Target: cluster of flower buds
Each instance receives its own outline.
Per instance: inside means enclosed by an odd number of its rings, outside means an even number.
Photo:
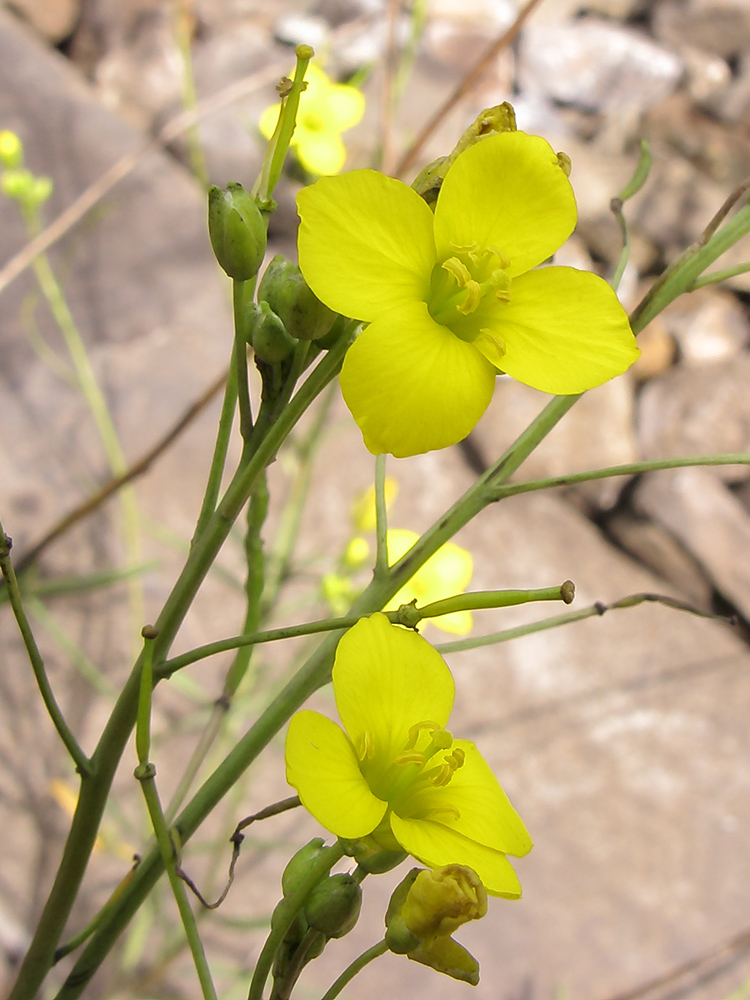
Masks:
[[[276,955],[273,972],[276,979],[295,978],[307,962],[319,956],[328,940],[342,937],[353,929],[359,917],[362,900],[362,892],[359,882],[351,875],[339,873],[325,876],[310,892],[303,907],[298,911]],[[287,898],[294,893],[324,852],[328,851],[322,838],[314,838],[291,858],[282,875],[282,890],[284,897],[275,912],[280,912]]]
[[[24,150],[20,137],[11,131],[3,129],[0,133],[0,174],[0,190],[8,197],[17,202],[27,217],[34,217],[43,203],[51,196],[53,188],[52,180],[45,176],[36,176],[24,166]]]
[[[476,985],[479,979],[479,967],[475,958],[451,936],[463,923],[483,917],[487,910],[487,895],[481,880],[470,867],[459,865],[451,865],[431,870],[413,868],[391,896],[386,916],[386,943],[392,952],[401,954],[461,981]]]

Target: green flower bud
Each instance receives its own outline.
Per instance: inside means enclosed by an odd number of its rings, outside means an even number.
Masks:
[[[238,183],[232,182],[224,189],[214,186],[208,191],[208,224],[211,244],[219,264],[229,276],[236,280],[249,280],[257,274],[262,263],[267,241],[267,231],[266,224],[253,196]]]
[[[250,343],[257,357],[268,364],[277,364],[286,359],[294,350],[297,342],[291,336],[281,320],[272,310],[266,301],[262,301],[258,304],[250,303],[251,314],[248,320],[248,330]]]
[[[25,169],[11,169],[0,174],[0,188],[5,195],[14,200],[23,203],[29,200],[33,189],[35,180],[31,172]]]
[[[280,317],[291,336],[299,340],[317,340],[330,332],[337,315],[320,301],[306,283],[298,267],[285,260],[281,255],[276,255],[267,267],[259,286],[258,299],[267,301],[274,313]]]
[[[328,333],[316,340],[316,346],[323,350],[330,350],[344,334],[347,326],[351,321],[345,316],[337,315]]]
[[[344,874],[336,874],[319,883],[310,894],[304,909],[304,914],[309,926],[325,934],[327,938],[340,938],[353,929],[359,916],[362,900],[362,891],[360,885],[352,876]]]
[[[286,866],[282,875],[282,892],[285,897],[292,894],[317,860],[322,851],[326,850],[323,838],[314,838],[297,852],[293,856]]]
[[[370,835],[356,840],[339,839],[347,855],[355,859],[359,867],[369,874],[381,874],[391,870],[403,862],[407,856],[406,851],[386,849]]]

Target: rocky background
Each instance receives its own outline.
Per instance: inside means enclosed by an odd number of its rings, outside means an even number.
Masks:
[[[454,730],[477,740],[530,828],[537,847],[517,866],[526,892],[521,903],[494,902],[489,917],[461,935],[483,966],[478,1000],[733,997],[750,996],[750,794],[750,467],[681,470],[520,497],[485,512],[458,539],[475,557],[474,587],[541,587],[573,578],[580,607],[645,591],[671,595],[707,612],[738,616],[735,628],[651,604],[449,659],[459,688]],[[203,196],[190,171],[185,133],[170,127],[186,89],[179,37],[189,37],[198,100],[209,103],[199,133],[212,182],[253,182],[263,153],[255,125],[299,41],[311,43],[340,80],[364,71],[368,114],[347,139],[352,167],[368,165],[379,154],[390,169],[428,118],[520,11],[514,0],[428,0],[412,69],[397,115],[384,121],[379,101],[395,49],[410,46],[417,10],[381,0],[5,0],[0,12],[0,125],[22,135],[31,169],[54,178],[49,223],[95,186],[88,210],[63,224],[50,253],[110,404],[130,462],[142,457],[221,374],[232,344],[227,292],[208,251]],[[620,292],[632,307],[661,267],[696,238],[726,197],[750,172],[750,5],[747,0],[541,0],[514,42],[503,50],[425,145],[422,163],[446,152],[481,108],[510,98],[522,129],[543,134],[571,157],[581,223],[559,260],[611,274],[621,245],[608,203],[632,175],[640,137],[649,138],[655,161],[647,186],[627,207],[634,249]],[[529,478],[680,454],[750,450],[750,274],[677,300],[642,336],[643,356],[631,373],[585,396],[520,471]],[[35,347],[42,339],[59,359],[65,351],[20,254],[28,239],[13,204],[0,201],[0,470],[0,513],[20,561],[57,521],[107,479],[106,462],[81,397]],[[8,607],[0,614],[0,800],[4,863],[0,872],[0,945],[8,982],[37,917],[59,855],[75,777],[39,704]],[[134,631],[125,584],[48,597],[49,581],[124,566],[117,501],[111,501],[46,549],[28,575],[29,610],[61,702],[86,749],[92,748],[132,656]],[[136,484],[142,529],[146,620],[155,617],[179,567],[199,505],[218,411],[214,401]],[[295,814],[268,821],[248,843],[234,892],[203,925],[223,998],[243,997],[284,862],[317,826]],[[318,614],[311,574],[331,569],[348,538],[350,501],[370,482],[372,464],[345,409],[336,400],[316,471],[291,593],[279,615],[286,623]],[[538,412],[546,397],[502,380],[489,411],[466,446],[389,465],[400,486],[392,524],[421,531],[448,506]],[[195,996],[188,961],[174,945],[172,903],[166,893],[143,911],[113,962],[89,987],[88,997]],[[207,663],[159,693],[158,774],[166,797],[220,689],[223,663]],[[71,931],[82,927],[146,843],[130,754]],[[229,852],[222,846],[239,818],[287,794],[279,745],[255,769],[203,838],[186,851],[185,866],[209,887],[219,887]],[[179,638],[181,649],[238,631],[242,616],[241,545],[233,538]],[[469,989],[395,956],[362,973],[345,997],[458,997]],[[376,940],[394,877],[373,880],[361,925],[308,970],[298,996],[319,997],[350,958]],[[239,735],[291,665],[287,648],[259,657],[230,729]],[[294,253],[293,175],[281,184],[269,251]],[[542,618],[544,608],[477,615],[478,633]],[[273,467],[272,482],[282,496],[296,473],[293,455]],[[750,260],[748,239],[721,266]]]

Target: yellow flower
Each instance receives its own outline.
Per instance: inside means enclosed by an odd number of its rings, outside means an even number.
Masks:
[[[344,166],[347,152],[339,134],[357,124],[363,116],[365,103],[363,95],[357,88],[343,84],[336,84],[318,67],[309,65],[306,76],[307,88],[301,93],[295,130],[291,143],[305,169],[313,174],[322,175],[338,174]],[[279,105],[275,104],[265,110],[259,122],[260,131],[266,138],[270,138],[275,128],[279,112]]]
[[[432,871],[413,869],[396,889],[391,899],[386,916],[386,942],[392,952],[406,954],[411,960],[418,961],[454,978],[476,985],[479,980],[479,967],[475,958],[462,946],[451,938],[451,934],[467,921],[483,918],[487,911],[487,899],[485,889],[476,873],[468,866],[450,865]]]
[[[444,179],[434,213],[411,187],[374,171],[360,170],[321,180],[299,193],[299,265],[311,289],[331,309],[369,324],[347,352],[341,375],[342,392],[370,451],[403,457],[455,444],[471,431],[490,402],[498,369],[544,392],[574,395],[624,372],[640,355],[625,313],[611,288],[598,276],[566,267],[535,268],[555,252],[575,228],[576,208],[572,188],[556,154],[544,139],[517,131],[491,134],[459,155]]]
[[[469,552],[452,542],[447,542],[417,571],[409,582],[400,590],[385,610],[396,610],[400,605],[409,603],[415,598],[419,607],[463,592],[469,584],[473,570],[473,560]],[[405,529],[392,529],[387,532],[387,543],[389,564],[396,563],[415,543],[419,537],[416,533]],[[427,620],[434,625],[452,634],[466,634],[472,629],[472,616],[470,611],[459,611]]]
[[[518,899],[522,888],[505,854],[524,855],[533,846],[524,825],[473,742],[456,739],[445,729],[453,703],[454,685],[451,673],[439,654],[420,635],[391,624],[382,613],[360,621],[340,639],[333,670],[333,688],[343,728],[316,712],[305,710],[292,716],[286,742],[287,780],[297,791],[304,806],[323,826],[338,836],[352,840],[372,836],[385,850],[404,850],[431,868],[460,863],[474,869],[490,894]]]

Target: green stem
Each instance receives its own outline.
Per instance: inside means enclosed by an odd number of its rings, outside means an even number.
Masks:
[[[217,1000],[216,994],[194,915],[189,902],[185,885],[178,875],[174,844],[164,815],[155,781],[156,769],[149,759],[150,754],[153,681],[153,646],[158,634],[156,629],[146,625],[143,630],[144,645],[136,727],[136,749],[139,763],[135,770],[135,777],[140,783],[161,856],[179,912],[186,939],[189,945],[203,994],[204,1000]]]
[[[192,19],[191,5],[185,0],[176,0],[175,25],[175,34],[182,65],[182,106],[185,111],[195,111],[197,104],[197,96],[193,71],[190,27]],[[195,121],[187,129],[187,137],[191,167],[194,175],[205,191],[209,189],[209,180],[204,151],[202,146],[199,128]]]
[[[387,521],[387,513],[385,495],[386,454],[378,454],[375,460],[375,500],[376,522],[376,558],[374,574],[377,578],[384,578],[388,572]]]
[[[91,762],[83,751],[69,727],[57,702],[48,678],[43,659],[37,645],[24,608],[19,586],[10,557],[11,541],[0,522],[0,570],[4,579],[8,596],[42,699],[53,724],[76,766],[76,770],[84,777],[91,773]]]
[[[262,1000],[264,987],[271,970],[275,956],[295,918],[312,890],[328,873],[333,866],[344,854],[343,846],[337,841],[334,845],[321,852],[312,864],[293,892],[282,900],[274,912],[271,930],[258,958],[248,994],[248,1000]]]
[[[350,964],[332,985],[322,998],[322,1000],[334,1000],[351,980],[365,967],[374,960],[384,954],[389,950],[384,939],[364,952]]]
[[[217,507],[226,461],[237,400],[237,384],[236,339],[235,341],[222,406],[215,445],[203,500],[193,537],[192,545],[201,535]]]
[[[750,205],[745,205],[732,219],[711,235],[702,237],[676,258],[655,283],[630,317],[634,329],[642,329],[671,302],[683,292],[691,289],[696,281],[706,268],[750,231]],[[711,232],[711,225],[706,232]]]
[[[246,447],[250,444],[253,431],[253,422],[249,391],[247,353],[247,305],[254,292],[255,279],[248,281],[233,280],[233,305],[235,336],[233,353],[240,415],[240,432]]]
[[[731,278],[750,271],[750,263],[747,263],[724,269],[701,276],[694,281],[688,290],[693,291],[705,286],[719,283]]]
[[[531,602],[561,600],[570,604],[575,590],[569,580],[561,586],[534,590],[510,590],[475,592],[456,595],[427,605],[421,608],[407,604],[396,610],[383,612],[392,623],[415,627],[422,619],[440,616],[463,610],[477,610],[518,605]],[[254,646],[280,640],[352,628],[359,620],[362,615],[350,615],[262,631],[256,633],[236,636],[203,645],[157,665],[156,676],[161,679],[171,676],[178,671],[195,662],[232,649]]]
[[[652,158],[649,145],[647,140],[642,139],[640,145],[640,153],[639,160],[632,178],[625,188],[618,197],[612,199],[611,208],[615,216],[621,231],[623,243],[623,248],[615,272],[611,281],[612,288],[616,291],[618,288],[629,259],[631,247],[628,225],[622,210],[624,203],[638,192],[646,181],[652,165]]]
[[[442,654],[447,654],[475,649],[508,641],[593,617],[600,617],[609,611],[630,608],[645,602],[659,603],[674,610],[683,611],[701,617],[716,619],[718,616],[704,612],[684,602],[663,595],[647,593],[641,593],[628,596],[608,605],[598,601],[586,608],[482,636],[438,644],[435,648]]]
[[[746,465],[750,463],[750,453],[727,453],[716,455],[685,456],[677,458],[639,462],[601,469],[499,486],[495,492],[494,499],[499,500],[512,496],[539,490],[571,485],[584,482],[613,477],[639,474],[669,469],[700,466]]]

